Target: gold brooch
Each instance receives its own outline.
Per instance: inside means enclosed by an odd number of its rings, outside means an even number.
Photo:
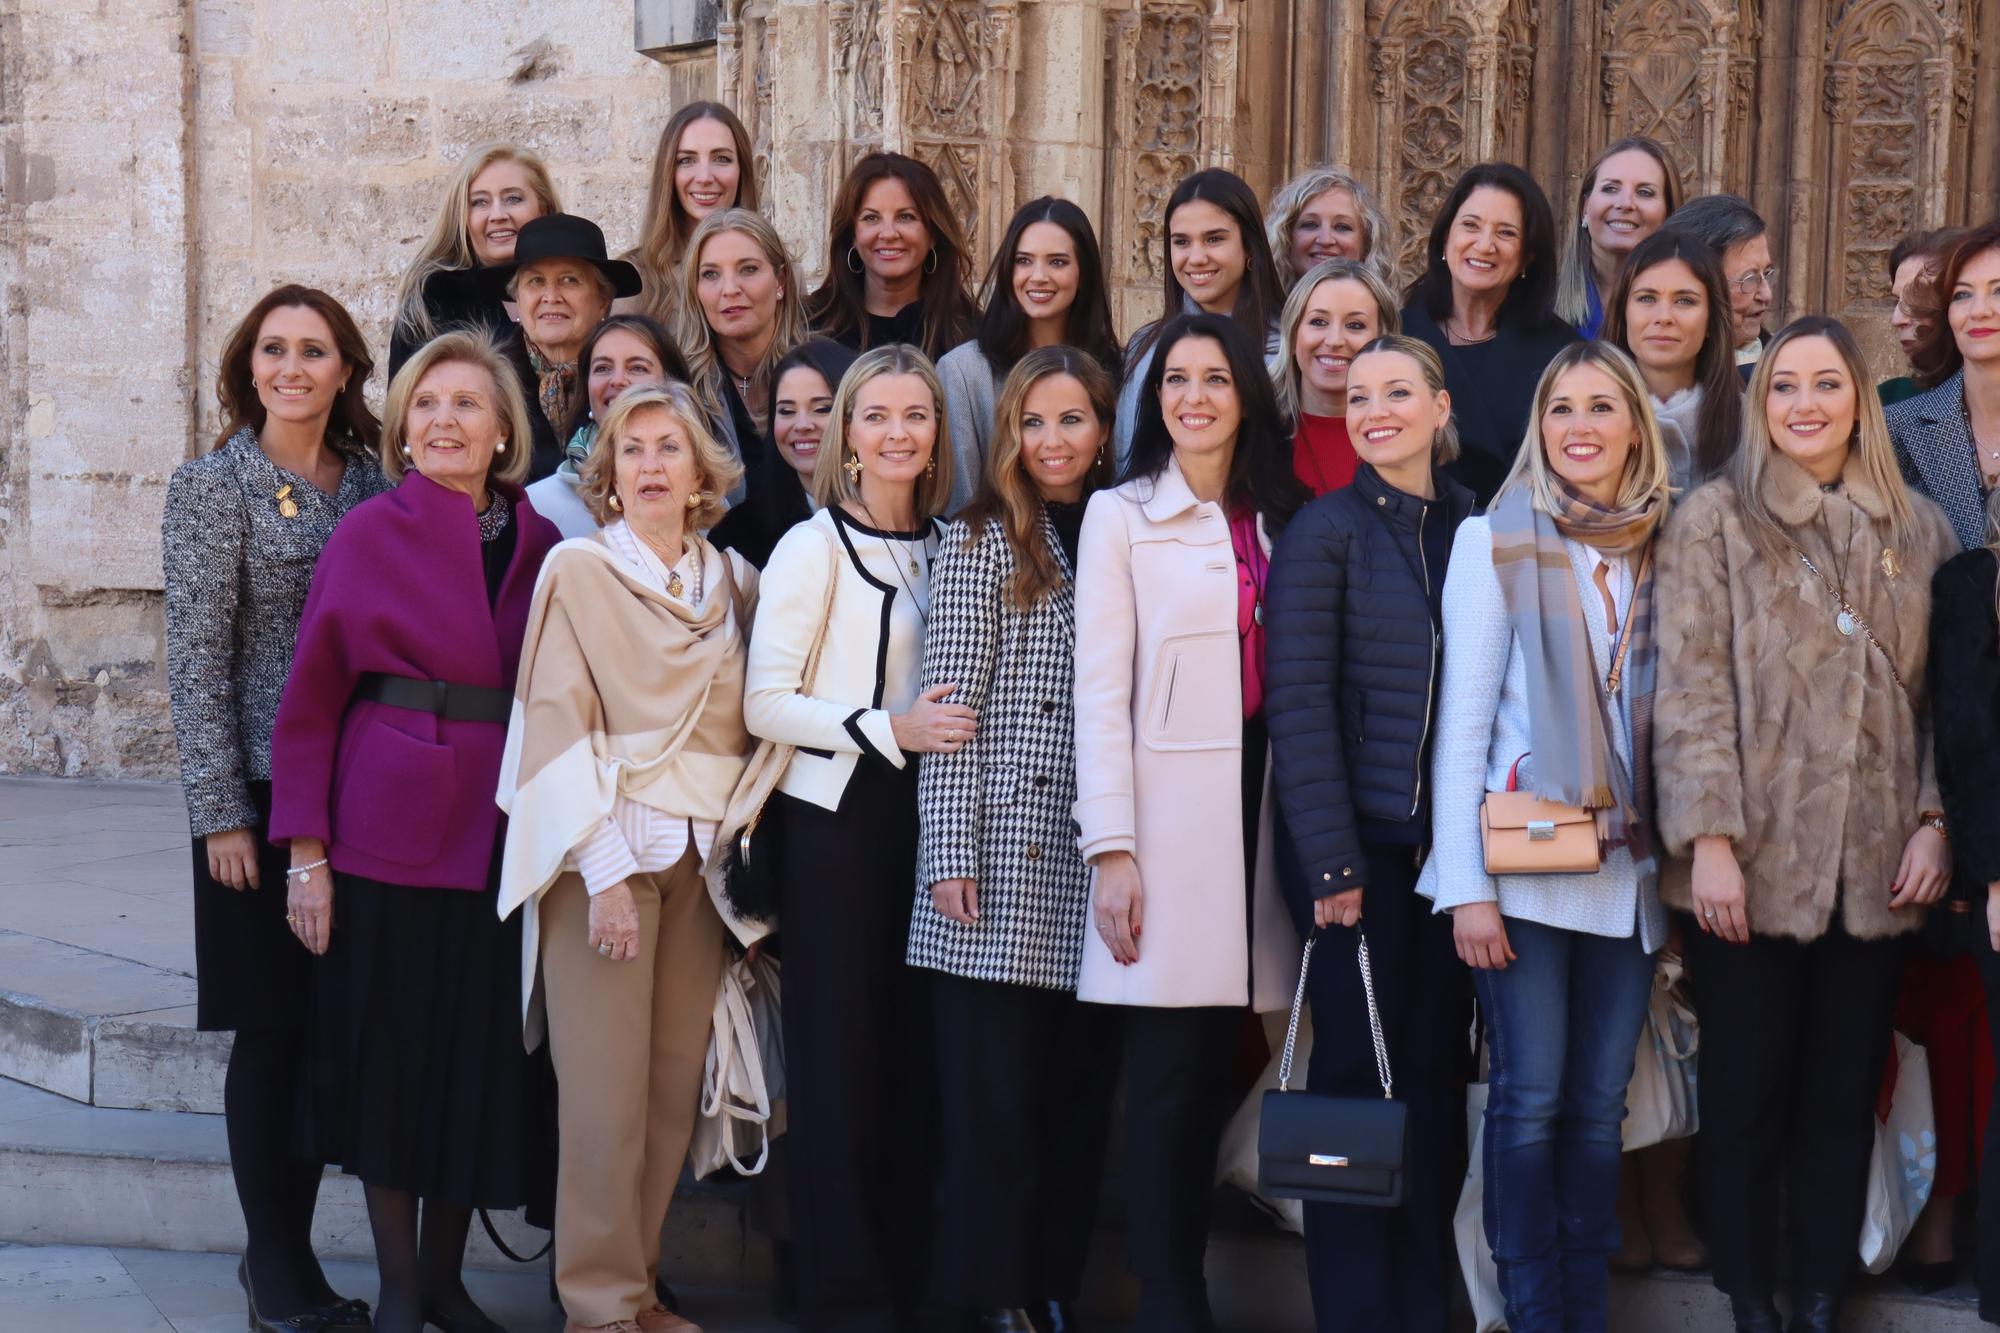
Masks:
[[[668,593],[675,597],[681,597],[683,593],[683,582],[678,572],[670,572],[667,584]]]
[[[278,511],[282,517],[288,520],[296,519],[299,513],[298,505],[291,497],[293,486],[289,483],[285,483],[278,488],[275,495]]]
[[[1897,555],[1893,548],[1886,547],[1881,551],[1880,564],[1885,577],[1894,578],[1899,574],[1899,564]]]

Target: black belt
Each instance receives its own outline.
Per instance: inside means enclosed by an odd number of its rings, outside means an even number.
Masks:
[[[355,697],[397,707],[430,713],[445,720],[508,723],[514,698],[509,690],[426,680],[376,672],[363,674]]]

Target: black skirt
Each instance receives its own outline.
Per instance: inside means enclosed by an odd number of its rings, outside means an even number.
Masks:
[[[209,875],[205,836],[192,839],[194,935],[197,976],[197,1027],[203,1031],[293,1031],[306,1025],[313,971],[313,957],[286,925],[288,850],[271,846],[267,837],[271,803],[271,783],[265,781],[246,784],[257,815],[252,832],[257,844],[260,888],[236,891]]]
[[[553,1169],[553,1149],[540,1143],[536,1075],[523,1043],[520,986],[522,931],[520,912],[501,922],[496,913],[498,850],[493,875],[482,891],[392,885],[349,874],[335,874],[333,941],[319,968],[312,1075],[314,1084],[306,1112],[305,1149],[375,1186],[401,1189],[457,1206],[509,1209],[537,1198],[536,1177]]]

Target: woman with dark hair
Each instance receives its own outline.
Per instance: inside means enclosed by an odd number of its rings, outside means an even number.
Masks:
[[[1075,678],[1078,846],[1092,868],[1091,931],[1083,942],[1078,998],[1122,1007],[1126,1029],[1128,1260],[1141,1285],[1136,1327],[1155,1333],[1210,1333],[1215,1328],[1202,1272],[1217,1152],[1230,1107],[1234,1054],[1246,1005],[1268,1013],[1290,1004],[1300,945],[1278,889],[1264,720],[1264,599],[1270,547],[1307,496],[1292,473],[1288,437],[1263,360],[1239,320],[1206,312],[1172,318],[1160,329],[1142,390],[1130,464],[1121,485],[1092,497],[1082,526],[1077,573]]]
[[[1190,174],[1176,187],[1163,212],[1163,290],[1160,316],[1135,333],[1124,355],[1124,377],[1112,447],[1121,464],[1129,459],[1143,396],[1139,386],[1148,373],[1153,350],[1166,325],[1181,314],[1205,313],[1236,318],[1253,346],[1261,346],[1267,359],[1279,356],[1277,325],[1285,297],[1255,194],[1245,182],[1225,169],[1213,168]]]
[[[1425,270],[1410,287],[1402,315],[1404,331],[1434,346],[1444,364],[1460,430],[1461,449],[1453,476],[1474,491],[1482,506],[1491,500],[1519,452],[1537,382],[1554,355],[1577,337],[1575,329],[1554,315],[1557,268],[1552,216],[1546,195],[1528,174],[1509,163],[1483,163],[1464,172],[1441,206],[1429,237]]]
[[[957,684],[956,700],[977,712],[983,725],[964,749],[927,758],[919,771],[919,872],[907,961],[931,972],[942,1134],[935,1284],[943,1304],[971,1314],[982,1333],[1027,1333],[1017,1314],[1070,1329],[1094,1219],[1116,1069],[1115,1014],[1076,1000],[1077,968],[1087,921],[1089,873],[1074,839],[1074,571],[1085,502],[1110,476],[1105,446],[1115,405],[1114,381],[1092,358],[1071,346],[1036,348],[1015,364],[1001,392],[988,473],[972,505],[947,528],[940,547],[924,665],[924,685]]]
[[[1718,255],[1730,295],[1734,357],[1745,383],[1763,351],[1766,338],[1762,322],[1774,299],[1774,283],[1778,275],[1772,256],[1766,222],[1747,201],[1734,194],[1710,194],[1693,198],[1674,211],[1662,227],[1701,239]]]
[[[1934,283],[1942,316],[1934,321],[1913,362],[1925,392],[1887,408],[1886,418],[1903,479],[1944,508],[1963,549],[1970,550],[1985,543],[1985,499],[2000,483],[2000,218],[1967,232],[1944,258]]]
[[[1646,383],[1669,457],[1674,487],[1683,491],[1721,472],[1736,449],[1741,430],[1742,394],[1730,343],[1730,310],[1720,264],[1711,248],[1689,235],[1662,231],[1637,244],[1621,268],[1604,314],[1603,338],[1631,353]]]
[[[240,1272],[254,1328],[312,1313],[328,1328],[369,1328],[366,1305],[337,1298],[312,1254],[311,1229],[323,1164],[292,1153],[311,970],[285,924],[285,855],[268,840],[272,776],[271,733],[315,559],[345,512],[390,485],[372,455],[381,431],[363,391],[373,365],[365,340],[344,307],[322,291],[289,284],[266,294],[237,325],[224,345],[216,397],[225,426],[212,452],[181,465],[169,482],[163,528],[167,673],[182,779],[193,839],[197,1022],[201,1030],[235,1032],[223,1091],[230,1160],[248,1239]]]
[[[680,271],[694,228],[711,214],[732,207],[759,209],[760,198],[750,135],[738,116],[724,103],[703,100],[687,103],[674,113],[661,132],[653,162],[640,242],[623,257],[638,269],[644,286],[637,299],[624,303],[672,330],[682,315],[683,293]]]
[[[789,352],[773,367],[767,411],[769,427],[760,444],[760,486],[730,510],[709,536],[718,549],[733,549],[761,570],[784,532],[816,511],[810,488],[819,450],[826,437],[838,386],[858,354],[841,344],[814,334]]]
[[[1893,247],[1885,260],[1894,302],[1889,323],[1912,370],[1932,327],[1943,314],[1936,287],[1937,270],[1947,253],[1966,235],[1966,227],[1945,227],[1907,235]],[[1883,380],[1877,391],[1884,408],[1921,393],[1924,388],[1911,373]]]
[[[1123,360],[1114,332],[1098,242],[1087,215],[1071,201],[1045,196],[1019,208],[996,253],[983,292],[986,304],[977,337],[953,349],[937,362],[956,456],[951,513],[959,512],[972,498],[982,479],[988,439],[995,429],[994,404],[1000,385],[1016,363],[1032,349],[1062,344],[1084,351],[1113,377],[1114,391]]]
[[[968,290],[972,263],[963,230],[934,171],[921,161],[898,153],[874,152],[863,157],[848,171],[832,206],[827,276],[805,301],[812,329],[858,351],[889,343],[908,343],[936,358],[976,333],[980,310]]]
[[[585,391],[576,396],[561,433],[566,442],[564,460],[553,474],[528,486],[527,494],[538,513],[552,521],[565,538],[589,536],[601,526],[578,493],[581,465],[590,452],[599,424],[617,396],[633,385],[689,380],[689,371],[676,344],[655,321],[646,315],[626,314],[607,317],[585,340],[577,360]]]
[[[1663,146],[1644,136],[1628,136],[1611,143],[1595,158],[1579,185],[1575,225],[1565,247],[1556,298],[1556,313],[1587,338],[1598,338],[1608,312],[1603,297],[1615,283],[1622,261],[1641,242],[1655,233],[1680,202],[1681,192],[1677,173]]]

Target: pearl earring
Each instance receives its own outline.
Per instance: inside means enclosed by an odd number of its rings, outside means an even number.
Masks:
[[[503,436],[498,442],[496,446],[496,452],[503,454],[506,452],[507,442]]]

